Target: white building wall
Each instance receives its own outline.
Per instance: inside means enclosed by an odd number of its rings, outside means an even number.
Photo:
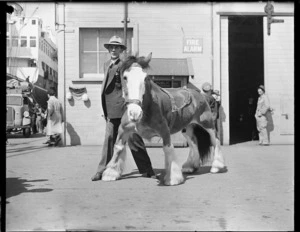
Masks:
[[[130,21],[127,26],[133,29],[134,36],[133,41],[135,51],[139,51],[139,55],[146,55],[151,51],[154,58],[180,58],[191,57],[195,75],[194,79],[189,81],[199,88],[206,81],[214,83],[215,89],[221,89],[222,103],[225,114],[223,125],[223,138],[226,145],[229,141],[229,122],[228,47],[228,23],[219,16],[219,12],[264,13],[265,2],[246,3],[186,3],[180,2],[169,3],[133,2],[128,4],[128,17]],[[90,100],[89,104],[76,100],[72,102],[66,101],[65,105],[67,121],[66,145],[87,144],[102,144],[104,135],[105,122],[101,115],[103,114],[101,106],[100,92],[102,83],[101,79],[79,79],[79,28],[123,27],[124,9],[124,3],[117,2],[89,3],[77,3],[73,2],[59,5],[65,8],[64,13],[59,13],[59,23],[66,25],[64,29],[64,37],[60,35],[59,38],[65,40],[59,42],[64,50],[62,55],[60,51],[59,60],[61,61],[59,73],[59,77],[65,77],[64,81],[60,81],[64,87],[60,91],[61,99],[66,99],[61,94],[65,94],[70,86],[77,88],[86,87]],[[182,53],[182,42],[184,37],[190,37],[203,38],[203,53]],[[293,12],[293,5],[289,3],[275,3],[275,12]]]
[[[139,55],[146,55],[151,51],[154,58],[180,58],[191,57],[192,59],[195,76],[194,80],[189,80],[195,85],[201,88],[201,84],[206,81],[212,82],[211,51],[211,41],[210,39],[212,31],[210,26],[211,18],[210,3],[198,4],[192,3],[128,3],[128,12],[130,20],[128,27],[134,29],[134,42],[136,45],[135,50],[139,50]],[[103,140],[103,133],[105,126],[101,104],[100,94],[102,82],[100,80],[88,81],[79,80],[79,50],[74,48],[79,48],[79,28],[93,27],[97,28],[106,27],[123,27],[122,21],[124,17],[124,3],[65,3],[65,22],[66,26],[65,33],[65,92],[70,87],[77,88],[86,87],[92,105],[88,106],[81,101],[74,100],[74,105],[67,101],[66,106],[67,118],[68,124],[71,129],[67,130],[66,144],[72,144],[71,138],[80,136],[80,144],[102,144]],[[203,53],[183,53],[183,37],[203,38]]]

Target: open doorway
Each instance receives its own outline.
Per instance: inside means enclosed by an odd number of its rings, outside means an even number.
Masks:
[[[228,34],[229,40],[229,101],[230,123],[230,144],[232,144],[254,140],[258,140],[258,137],[256,127],[256,122],[254,116],[258,99],[257,88],[259,85],[264,84],[264,80],[263,33],[263,17],[255,16],[231,16],[228,18],[229,22]]]

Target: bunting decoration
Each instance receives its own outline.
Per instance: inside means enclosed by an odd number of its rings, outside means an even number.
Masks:
[[[68,100],[71,100],[73,98],[77,100],[79,100],[88,101],[89,99],[88,94],[87,96],[87,91],[85,87],[81,88],[75,88],[69,87],[69,92],[67,92],[66,96]]]

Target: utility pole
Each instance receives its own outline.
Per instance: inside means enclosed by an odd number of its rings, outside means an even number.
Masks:
[[[130,21],[129,19],[128,21],[128,2],[125,2],[124,5],[124,18],[122,22],[123,24],[124,22],[124,44],[127,48],[127,23],[131,22]]]

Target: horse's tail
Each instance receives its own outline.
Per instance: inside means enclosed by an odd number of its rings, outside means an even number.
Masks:
[[[201,162],[202,162],[202,164],[208,161],[210,157],[210,148],[212,145],[210,135],[203,127],[196,123],[192,123],[191,126],[193,129],[193,133],[197,141],[197,145]]]

